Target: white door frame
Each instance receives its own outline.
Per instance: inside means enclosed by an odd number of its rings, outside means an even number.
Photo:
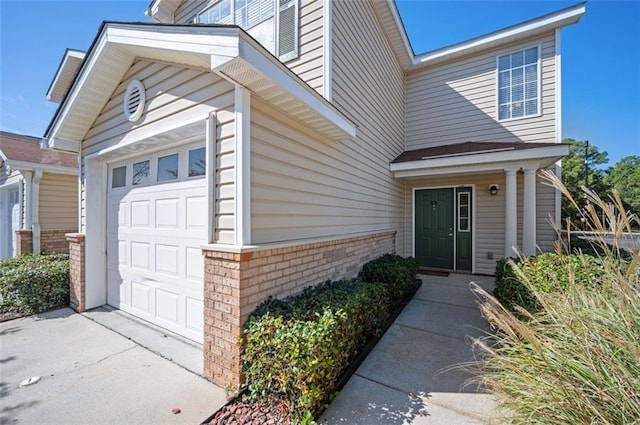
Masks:
[[[471,188],[472,200],[471,206],[472,210],[471,212],[472,250],[472,262],[471,273],[476,273],[476,185],[471,183],[467,184],[422,186],[412,188],[412,194],[411,229],[412,253],[411,255],[415,258],[416,237],[415,233],[416,215],[416,207],[415,203],[416,191],[422,190],[441,189],[453,189],[454,195],[454,223],[457,233],[457,224],[455,218],[457,211],[457,188],[462,187],[467,187]],[[457,264],[457,245],[456,247],[457,238],[454,236],[454,259],[454,271],[456,270]]]

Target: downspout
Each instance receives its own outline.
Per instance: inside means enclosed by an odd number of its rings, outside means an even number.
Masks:
[[[32,250],[34,254],[39,255],[41,252],[41,239],[39,219],[39,185],[44,173],[41,169],[36,169],[32,181],[31,209],[32,243]]]

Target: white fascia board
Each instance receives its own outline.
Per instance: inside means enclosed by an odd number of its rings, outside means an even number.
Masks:
[[[462,167],[489,166],[484,170],[496,169],[501,167],[503,162],[515,162],[540,160],[550,158],[559,158],[568,155],[569,151],[569,146],[559,144],[556,146],[549,146],[541,148],[524,149],[498,152],[489,152],[478,154],[471,154],[464,156],[454,156],[397,163],[390,163],[390,171],[394,173],[405,171],[426,170],[450,167]]]
[[[144,26],[109,24],[105,35],[107,43],[119,44],[125,47],[139,47],[163,50],[169,50],[190,53],[211,55],[216,54],[229,55],[237,53],[237,43],[236,39],[239,32],[238,28],[203,28],[199,31],[199,27],[187,28],[165,27],[156,27]]]
[[[160,1],[154,1],[146,11],[145,9],[145,15],[151,18],[155,21],[161,23],[174,23],[175,18],[172,12],[162,5]]]
[[[76,141],[67,140],[60,138],[54,138],[52,137],[47,139],[47,149],[51,149],[71,152],[78,153],[80,149],[80,142]]]
[[[389,8],[395,23],[402,38],[404,46],[406,51],[407,57],[415,63],[415,56],[413,50],[411,46],[403,23],[398,11],[396,4],[396,0],[387,0],[389,4]]]
[[[107,43],[106,37],[104,35],[106,31],[106,26],[102,32],[97,43],[89,54],[80,70],[75,82],[70,89],[59,110],[55,115],[53,124],[45,137],[50,139],[49,146],[54,149],[57,149],[52,142],[64,124],[69,114],[73,104],[83,91],[88,79],[96,65],[102,59],[105,54]],[[77,143],[78,149],[80,145],[80,141],[69,141],[69,142]]]
[[[332,123],[350,137],[356,137],[356,125],[347,118],[322,96],[298,78],[281,62],[276,58],[268,53],[244,32],[239,32],[239,57],[282,89],[298,99],[311,109]]]
[[[73,175],[78,175],[78,168],[74,167],[70,167],[58,165],[48,164],[35,163],[20,161],[11,161],[6,163],[12,170],[25,171],[35,171],[40,170],[46,172],[58,174]]]
[[[479,37],[419,55],[413,58],[413,65],[426,65],[432,62],[436,63],[446,60],[450,57],[456,57],[476,52],[487,48],[493,46],[498,43],[502,44],[514,40],[523,38],[538,33],[542,30],[550,30],[564,27],[578,22],[586,11],[585,2],[580,4],[516,25]]]
[[[53,99],[53,92],[58,84],[59,80],[65,73],[69,72],[70,58],[76,58],[82,60],[84,59],[86,53],[81,51],[77,50],[68,49],[65,54],[61,63],[57,70],[53,80],[46,94],[46,99],[58,103],[62,100],[57,100]]]

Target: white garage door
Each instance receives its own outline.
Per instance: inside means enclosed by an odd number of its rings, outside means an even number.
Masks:
[[[200,247],[206,240],[206,219],[205,152],[204,147],[193,145],[112,164],[109,168],[107,215],[108,304],[199,342],[203,340],[203,260]]]

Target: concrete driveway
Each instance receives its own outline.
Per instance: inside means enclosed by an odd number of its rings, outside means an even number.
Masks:
[[[225,392],[197,375],[163,358],[88,318],[69,309],[64,309],[39,315],[0,323],[0,424],[199,424],[225,403]],[[34,376],[41,377],[40,381],[32,385],[20,387],[21,381]],[[180,413],[173,413],[174,408],[180,409]]]
[[[464,385],[471,375],[459,368],[449,369],[462,363],[473,361],[473,354],[466,338],[480,336],[489,329],[481,316],[468,283],[474,281],[490,292],[493,288],[493,278],[456,274],[447,277],[433,276],[422,276],[423,284],[411,301],[388,330],[320,419],[319,424],[442,425],[486,424],[492,422],[494,402],[491,396],[483,393],[474,385]]]

